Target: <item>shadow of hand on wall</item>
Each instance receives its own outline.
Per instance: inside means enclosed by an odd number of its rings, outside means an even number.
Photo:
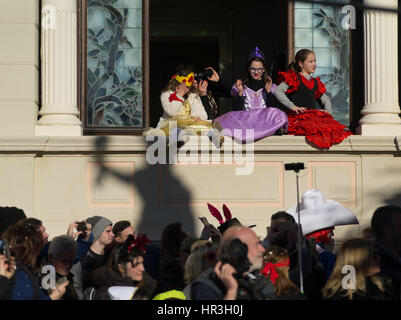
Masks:
[[[150,165],[147,163],[141,167],[141,162],[146,161],[145,154],[139,161],[133,160],[128,161],[135,163],[135,167],[133,175],[120,172],[112,166],[107,165],[108,162],[117,162],[114,160],[108,160],[104,155],[116,154],[116,152],[108,152],[107,147],[109,142],[109,138],[105,136],[97,137],[95,144],[96,148],[96,161],[99,169],[94,183],[98,185],[106,182],[105,178],[110,176],[116,179],[121,183],[126,184],[134,188],[134,205],[131,218],[137,233],[146,233],[150,239],[160,240],[162,231],[166,225],[176,222],[181,222],[190,235],[194,235],[195,230],[194,225],[193,213],[190,206],[191,198],[191,193],[173,173],[172,170],[173,166],[160,164]],[[120,220],[120,215],[113,220],[114,223]]]

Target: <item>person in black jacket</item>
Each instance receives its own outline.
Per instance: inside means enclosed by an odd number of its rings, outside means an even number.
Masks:
[[[358,238],[345,241],[341,246],[338,252],[335,266],[333,272],[322,291],[323,298],[329,300],[389,300],[396,299],[389,287],[391,285],[390,280],[379,276],[380,269],[380,259],[375,250],[373,243],[369,240]]]
[[[46,268],[42,268],[42,270],[50,270],[54,267],[55,277],[55,281],[58,283],[62,283],[66,281],[70,281],[66,288],[66,292],[62,298],[62,300],[79,300],[79,296],[73,284],[73,274],[70,272],[77,252],[77,244],[72,237],[65,235],[61,235],[53,238],[50,244],[48,252],[48,265],[46,265]],[[46,274],[41,274],[42,278],[46,277]],[[49,295],[51,292],[49,289],[48,291]]]
[[[392,279],[392,291],[400,300],[401,296],[400,288],[401,284],[401,208],[397,206],[384,206],[376,209],[372,217],[371,223],[371,227],[375,237],[374,242],[378,253],[380,257],[380,264],[381,270],[380,275]]]
[[[264,276],[259,272],[263,265],[263,255],[265,250],[261,244],[259,239],[252,229],[241,226],[234,226],[227,229],[224,233],[218,249],[217,257],[218,261],[215,266],[208,269],[201,273],[195,280],[190,283],[190,288],[186,287],[186,293],[187,299],[198,300],[264,300],[268,296],[274,295],[274,291],[272,283]]]

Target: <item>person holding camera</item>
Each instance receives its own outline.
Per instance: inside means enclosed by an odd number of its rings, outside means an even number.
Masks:
[[[265,299],[270,295],[274,294],[274,289],[272,283],[259,272],[263,265],[263,255],[265,251],[259,239],[253,230],[247,227],[239,226],[233,226],[226,230],[223,236],[218,249],[217,256],[218,261],[215,266],[208,269],[198,276],[192,283],[190,288],[187,288],[190,293],[188,299],[199,300],[237,300]]]
[[[233,98],[233,111],[227,113],[214,120],[221,125],[226,135],[230,135],[231,137],[244,142],[252,138],[247,136],[247,130],[253,130],[254,134],[253,140],[258,140],[276,134],[282,134],[286,132],[288,127],[288,122],[287,115],[281,110],[276,107],[278,104],[273,92],[276,87],[272,80],[267,73],[264,55],[257,46],[254,51],[250,54],[247,67],[247,75],[245,79],[237,79],[231,90],[231,95]]]
[[[217,118],[220,112],[215,98],[222,97],[230,97],[230,91],[221,83],[219,74],[211,67],[206,67],[203,71],[195,73],[195,79],[194,84],[197,92],[208,115],[208,119],[215,120],[213,119]]]
[[[93,242],[93,235],[91,232],[91,225],[88,221],[84,220],[85,221],[73,221],[69,226],[67,231],[67,235],[73,238],[77,243],[77,251],[76,256],[74,260],[74,264],[78,263],[85,257],[91,246]]]
[[[208,82],[204,82],[195,81],[195,75],[193,67],[181,65],[177,67],[177,72],[169,81],[166,87],[161,94],[161,102],[164,112],[157,125],[156,128],[149,128],[142,134],[145,136],[170,136],[176,134],[178,136],[183,129],[187,135],[200,135],[202,131],[213,130],[212,122],[208,120],[208,115],[202,102],[200,95],[206,93]],[[173,131],[171,134],[170,129]]]
[[[3,254],[0,251],[0,300],[10,300],[11,298],[14,285],[15,281],[15,277],[14,276],[16,267],[15,266],[15,262],[14,258],[7,259],[7,256]]]

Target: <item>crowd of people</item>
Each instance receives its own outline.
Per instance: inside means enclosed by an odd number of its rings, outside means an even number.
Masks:
[[[189,235],[182,224],[178,222],[165,226],[161,235],[160,245],[151,242],[145,234],[137,234],[134,226],[128,221],[113,222],[102,216],[87,217],[83,222],[75,221],[69,225],[65,234],[50,238],[42,222],[34,218],[27,218],[22,210],[15,207],[0,207],[1,250],[0,255],[0,299],[5,300],[322,300],[400,300],[401,258],[401,208],[396,206],[385,206],[377,208],[373,214],[370,227],[364,230],[360,238],[346,239],[334,253],[334,226],[356,223],[353,214],[326,199],[313,211],[302,205],[300,229],[296,213],[290,209],[273,214],[264,239],[258,236],[251,227],[242,225],[238,218],[233,218],[228,208],[224,208],[225,222],[218,209],[209,204],[209,210],[219,223],[218,227],[206,222],[200,235]],[[319,190],[309,190],[302,196],[305,203],[312,194],[315,198]],[[327,210],[335,219],[323,218]],[[351,273],[344,273],[344,267],[353,269]],[[301,230],[302,235],[300,243],[297,236]]]
[[[11,300],[184,300],[358,300],[363,299],[400,300],[401,258],[401,208],[394,206],[380,207],[374,212],[370,228],[362,231],[361,238],[348,239],[334,252],[334,227],[342,225],[358,224],[358,220],[352,212],[333,200],[325,199],[319,190],[308,190],[302,197],[302,210],[298,213],[297,206],[272,214],[269,228],[263,242],[250,226],[243,226],[237,218],[233,218],[227,206],[223,206],[225,221],[217,208],[208,203],[208,208],[219,224],[218,228],[204,220],[204,229],[200,235],[190,235],[179,221],[165,226],[160,237],[160,245],[154,244],[143,234],[137,234],[133,225],[128,221],[113,222],[105,217],[94,216],[69,224],[66,234],[54,237],[50,240],[42,221],[34,218],[27,218],[22,210],[14,207],[0,207],[0,299]],[[145,131],[144,135],[170,135],[170,123],[175,122],[177,131],[191,129],[196,135],[203,130],[210,130],[219,143],[224,135],[248,143],[247,130],[253,129],[255,140],[277,134],[303,135],[315,147],[326,149],[341,141],[351,134],[331,116],[332,107],[324,85],[319,78],[311,77],[316,69],[316,57],[313,51],[306,49],[299,50],[288,70],[279,73],[279,83],[275,84],[267,73],[264,55],[257,46],[249,56],[245,78],[236,80],[230,91],[224,88],[216,71],[209,66],[200,76],[189,66],[180,66],[161,94],[161,101],[164,113],[156,127]],[[233,110],[220,116],[215,96],[232,96]],[[344,275],[344,268],[351,271],[349,275]]]

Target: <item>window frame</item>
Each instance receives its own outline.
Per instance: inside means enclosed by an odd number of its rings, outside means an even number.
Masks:
[[[360,116],[360,109],[357,105],[358,100],[355,96],[355,93],[353,89],[353,73],[356,67],[353,60],[353,44],[355,40],[356,33],[351,30],[349,40],[349,90],[350,94],[349,113],[349,123],[348,128],[353,131],[357,127]],[[292,61],[293,62],[296,53],[295,50],[295,0],[290,0],[287,4],[287,48],[288,52],[287,61],[289,65]],[[339,6],[340,4],[333,3],[332,6]],[[350,2],[352,5],[352,0]]]
[[[142,96],[143,100],[142,121],[143,126],[138,128],[114,127],[87,126],[87,39],[87,0],[77,0],[77,62],[79,71],[77,74],[77,85],[78,99],[77,104],[83,128],[83,135],[141,135],[144,130],[149,126],[149,72],[150,68],[149,59],[149,0],[142,0]]]

